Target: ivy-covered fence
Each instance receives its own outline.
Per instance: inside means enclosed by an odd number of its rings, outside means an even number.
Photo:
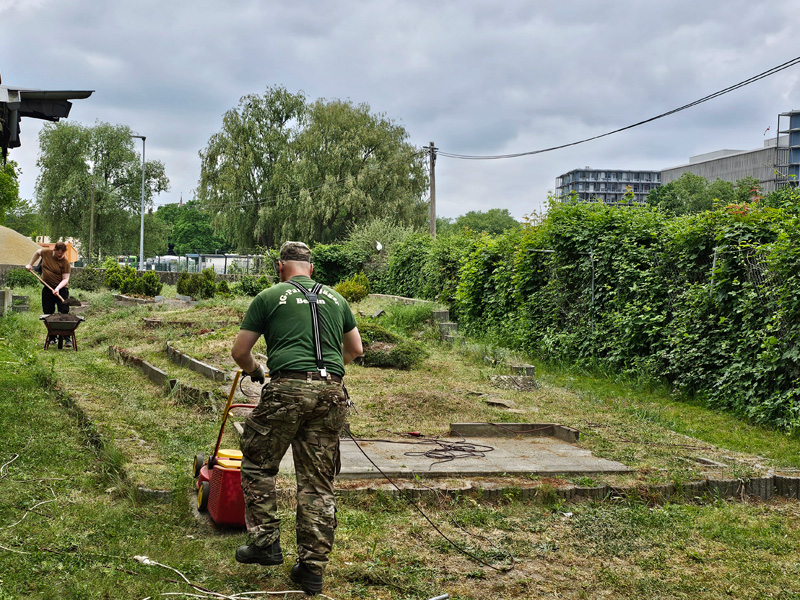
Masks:
[[[599,204],[554,205],[540,225],[500,236],[476,237],[459,270],[455,305],[451,309],[467,333],[488,334],[509,345],[546,359],[597,365],[607,370],[669,380],[681,391],[703,397],[711,405],[731,410],[753,419],[791,430],[800,426],[800,221],[793,204],[780,209],[754,205],[728,207],[673,219],[653,210],[610,207]]]

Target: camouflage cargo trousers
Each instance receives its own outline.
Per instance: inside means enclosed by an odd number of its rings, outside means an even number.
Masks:
[[[277,496],[275,482],[281,460],[291,445],[297,481],[297,502],[296,529],[298,558],[314,571],[321,574],[326,567],[337,524],[333,481],[340,468],[339,437],[345,422],[347,410],[347,397],[341,383],[277,378],[262,388],[260,403],[245,422],[241,445],[243,456],[241,472],[246,511],[246,525],[253,542],[259,546],[267,546],[280,538],[280,521],[277,515]]]

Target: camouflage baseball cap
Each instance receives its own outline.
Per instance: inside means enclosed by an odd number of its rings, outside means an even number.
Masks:
[[[287,241],[282,246],[280,250],[280,261],[298,261],[311,262],[311,251],[305,243],[294,241]]]

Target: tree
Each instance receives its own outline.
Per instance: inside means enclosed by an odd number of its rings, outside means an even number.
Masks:
[[[354,224],[380,217],[391,217],[397,225],[424,225],[428,207],[422,196],[427,186],[423,155],[408,143],[405,129],[384,116],[372,114],[367,104],[355,105],[348,101],[326,101],[321,99],[309,105],[302,93],[292,94],[281,87],[267,89],[263,96],[251,95],[242,98],[238,107],[227,112],[220,132],[211,137],[207,147],[201,154],[201,174],[198,195],[201,205],[213,215],[212,221],[218,231],[242,250],[258,244],[269,247],[291,238],[325,243],[342,239]]]
[[[215,233],[211,223],[211,218],[209,214],[199,210],[199,204],[195,201],[190,201],[182,205],[173,203],[160,206],[154,214],[157,219],[167,228],[166,242],[169,253],[182,254],[194,252],[207,253],[228,252],[232,249],[229,243]]]
[[[751,176],[738,180],[735,184],[718,179],[710,184],[704,177],[687,172],[676,180],[651,191],[647,198],[647,204],[656,207],[672,216],[696,213],[711,209],[716,205],[723,205],[748,203],[760,198],[759,181]]]
[[[455,221],[454,226],[455,231],[462,231],[465,227],[476,232],[484,232],[497,235],[502,233],[510,229],[515,229],[520,227],[520,223],[512,217],[507,209],[494,208],[484,212],[480,211],[471,211],[459,217]]]
[[[37,236],[42,234],[42,221],[41,214],[38,208],[33,205],[28,201],[23,200],[19,200],[11,209],[7,214],[4,225],[16,231],[29,238],[33,239]]]
[[[40,152],[37,164],[42,170],[37,180],[36,193],[49,234],[53,237],[75,237],[80,239],[88,250],[92,216],[94,221],[92,254],[116,255],[126,252],[138,255],[141,212],[142,161],[136,150],[129,126],[99,123],[91,127],[63,121],[56,124],[46,124],[40,134]],[[152,206],[152,196],[169,189],[169,182],[165,174],[164,165],[159,161],[148,161],[145,166],[145,206]]]
[[[13,161],[8,161],[0,167],[0,225],[4,224],[7,215],[19,202],[19,194],[18,171],[17,164]]]
[[[223,253],[230,250],[229,244],[223,239],[216,235],[211,224],[211,218],[208,213],[200,211],[194,202],[188,202],[180,211],[172,231],[171,239],[174,246],[175,254],[182,254],[195,252],[204,253]]]

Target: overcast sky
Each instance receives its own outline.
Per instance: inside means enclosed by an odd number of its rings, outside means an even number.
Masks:
[[[739,82],[800,55],[800,0],[563,0],[556,2],[458,0],[448,2],[340,0],[311,1],[205,0],[0,0],[1,73],[3,85],[48,89],[95,90],[90,99],[75,101],[69,119],[89,125],[97,121],[126,125],[147,138],[146,158],[164,162],[172,190],[157,197],[157,205],[191,199],[199,177],[199,152],[221,127],[223,113],[237,106],[240,98],[279,84],[308,98],[347,99],[368,105],[406,128],[411,143],[420,147],[433,141],[441,151],[473,155],[492,155],[531,151],[587,138],[652,117]],[[551,153],[505,160],[469,161],[440,157],[436,166],[438,215],[452,218],[473,210],[507,208],[516,219],[541,209],[558,175],[582,166],[610,169],[659,169],[688,162],[688,156],[720,149],[754,149],[775,132],[778,113],[800,107],[800,69],[799,65],[697,107],[620,134]],[[21,196],[33,198],[40,120],[22,120],[22,147],[9,153],[22,167]]]

